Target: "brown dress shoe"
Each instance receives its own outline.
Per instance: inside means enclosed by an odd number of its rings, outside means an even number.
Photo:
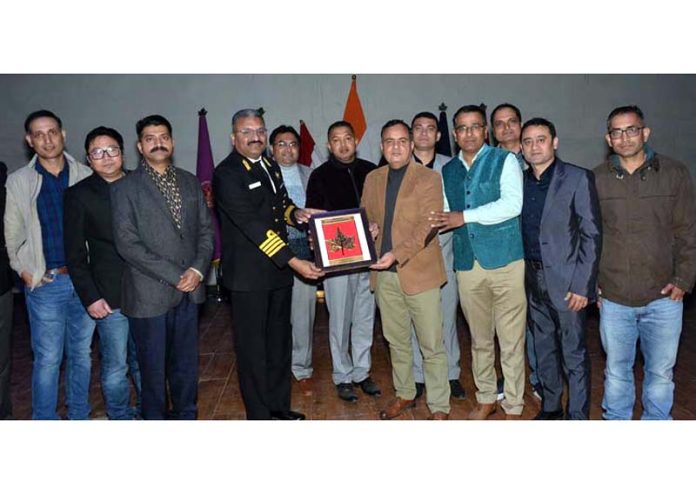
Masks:
[[[415,407],[415,400],[405,400],[398,397],[390,403],[385,410],[380,411],[380,419],[385,420],[389,420],[395,418],[408,409]]]
[[[505,417],[506,420],[522,420],[521,415],[522,414],[506,414]]]
[[[468,416],[468,420],[486,420],[490,416],[496,413],[497,405],[494,401],[494,403],[487,404],[477,403],[477,406],[472,410]]]
[[[448,420],[450,415],[444,412],[439,411],[431,414],[428,418],[428,420]]]
[[[300,391],[303,396],[313,396],[313,381],[311,377],[310,378],[302,379],[296,382]]]

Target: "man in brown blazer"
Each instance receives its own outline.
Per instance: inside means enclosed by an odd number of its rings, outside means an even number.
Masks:
[[[376,239],[376,249],[381,258],[372,266],[371,282],[381,314],[383,333],[390,346],[396,397],[380,415],[380,419],[392,419],[414,406],[416,390],[413,372],[413,353],[411,343],[411,320],[414,324],[423,362],[427,402],[431,414],[430,419],[444,420],[448,418],[450,392],[442,331],[442,314],[439,289],[447,280],[436,230],[432,229],[427,212],[443,210],[442,183],[439,174],[412,161],[413,143],[411,129],[402,120],[391,120],[383,126],[381,134],[381,148],[388,165],[373,171],[366,178],[362,199],[369,221],[378,224],[380,233]]]

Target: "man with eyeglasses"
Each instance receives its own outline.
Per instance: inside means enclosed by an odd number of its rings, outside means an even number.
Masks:
[[[596,279],[601,247],[601,223],[597,196],[592,171],[564,162],[555,155],[559,142],[554,124],[544,118],[533,118],[522,126],[522,149],[526,160],[531,166],[524,172],[524,199],[522,213],[522,229],[526,268],[525,278],[528,300],[529,323],[534,335],[535,353],[538,357],[538,370],[543,389],[542,409],[535,420],[585,420],[589,418],[589,359],[586,344],[586,306],[596,298]],[[567,408],[564,414],[562,400],[565,377],[568,383]]]
[[[442,287],[440,292],[443,315],[443,327],[442,331],[448,364],[448,378],[451,398],[463,400],[467,396],[459,380],[461,371],[460,366],[460,350],[456,323],[458,298],[456,277],[454,267],[452,232],[444,232],[439,236],[447,277],[447,283]],[[420,112],[414,116],[411,123],[414,143],[413,156],[414,161],[441,174],[443,166],[452,158],[436,153],[436,146],[441,137],[438,127],[438,119],[432,112]],[[424,383],[423,362],[414,327],[412,336],[414,369],[413,370],[416,383],[416,398],[421,396],[425,388]]]
[[[64,191],[92,173],[91,169],[81,164],[65,151],[65,135],[60,118],[49,110],[39,110],[30,114],[25,121],[26,142],[35,153],[28,165],[9,175],[6,186],[5,237],[10,264],[23,281],[31,334],[31,343],[34,356],[32,376],[32,418],[41,420],[58,419],[57,409],[60,368],[65,352],[66,358],[66,400],[69,420],[88,419],[90,414],[89,391],[91,368],[90,347],[94,329],[94,322],[85,310],[76,294],[66,261],[63,224]]]
[[[205,299],[204,277],[208,270],[213,251],[213,232],[210,214],[197,178],[192,174],[173,165],[172,159],[175,145],[170,122],[161,115],[148,115],[136,123],[137,147],[142,157],[140,167],[110,185],[114,238],[117,250],[125,262],[122,284],[122,312],[126,315],[135,341],[142,382],[141,399],[142,417],[147,420],[177,419],[190,420],[197,418],[198,360],[198,320],[199,306]]]
[[[333,366],[332,379],[336,387],[338,396],[342,400],[353,403],[359,400],[354,388],[356,384],[367,396],[379,396],[382,392],[370,376],[375,306],[375,301],[369,285],[369,272],[364,270],[328,275],[323,282],[327,307],[329,314],[329,342]],[[329,126],[327,134],[330,159],[313,171],[307,187],[307,206],[330,211],[359,208],[365,179],[376,166],[371,162],[358,158],[356,154],[357,143],[352,125],[345,121],[337,121]]]
[[[292,344],[292,373],[296,380],[303,395],[308,396],[313,394],[312,344],[316,307],[316,297],[317,285],[315,281],[304,279],[298,274],[294,273],[291,308]],[[300,136],[292,126],[282,125],[273,130],[270,136],[273,158],[279,164],[284,184],[291,200],[300,208],[304,207],[306,200],[306,188],[312,169],[297,163],[300,150]],[[299,259],[313,260],[307,237],[307,232],[288,225],[288,245]]]
[[[77,293],[90,316],[96,321],[101,359],[101,381],[107,416],[113,420],[128,420],[135,417],[137,410],[130,407],[130,389],[128,379],[129,364],[139,402],[140,376],[136,359],[129,359],[131,352],[135,352],[127,318],[121,311],[121,296],[123,261],[117,252],[114,244],[110,195],[110,185],[124,176],[122,151],[123,139],[120,133],[114,129],[101,126],[92,130],[87,134],[84,145],[87,159],[94,172],[91,176],[71,187],[65,192],[64,239],[67,265]]]
[[[520,419],[524,405],[524,350],[526,319],[523,249],[519,217],[522,206],[522,171],[514,154],[486,144],[487,132],[485,110],[479,105],[468,105],[460,108],[453,117],[454,138],[462,151],[443,168],[443,179],[450,212],[432,212],[433,225],[444,231],[454,228],[454,258],[461,306],[470,328],[472,340],[472,369],[477,390],[477,406],[469,415],[470,419],[484,420],[496,412],[497,389],[496,384],[494,337],[498,337],[501,355],[501,365],[505,382],[504,398],[501,404],[508,420]]]
[[[522,121],[521,112],[515,105],[505,102],[497,106],[491,113],[490,120],[493,131],[494,142],[501,148],[514,153],[522,169],[527,170],[528,166],[525,161],[520,142]],[[534,347],[534,334],[528,326],[526,332],[526,352],[530,371],[529,380],[533,390],[533,396],[541,401],[542,397],[542,388],[537,373],[537,359]],[[498,379],[498,400],[502,400],[504,396],[504,379]]]
[[[510,103],[505,102],[496,106],[491,113],[490,122],[492,127],[494,140],[497,146],[515,154],[518,161],[523,169],[527,168],[522,151],[520,140],[522,121],[521,112],[518,107]]]
[[[437,173],[416,163],[412,156],[414,146],[410,128],[402,120],[391,120],[384,125],[381,132],[381,148],[388,165],[371,172],[365,182],[362,204],[370,221],[378,224],[380,233],[376,240],[376,249],[380,258],[371,267],[371,287],[374,291],[380,310],[384,335],[389,343],[393,380],[396,396],[379,414],[382,420],[393,419],[415,406],[416,389],[413,370],[413,356],[415,352],[422,353],[427,402],[431,420],[447,420],[450,412],[450,390],[447,377],[447,357],[443,343],[442,312],[440,300],[440,288],[447,280],[437,234],[424,211],[443,209],[442,181]],[[412,348],[412,325],[415,330],[418,347],[414,352]]]
[[[291,308],[293,271],[307,280],[315,280],[324,274],[312,262],[300,258],[290,247],[286,226],[303,227],[317,210],[298,208],[290,198],[278,164],[262,155],[266,148],[267,132],[262,114],[255,109],[244,109],[235,113],[232,119],[232,143],[235,149],[216,167],[213,183],[214,194],[221,221],[223,251],[222,256],[222,282],[231,292],[234,338],[240,387],[248,420],[303,420],[306,415],[291,410],[291,365],[292,349]]]
[[[640,108],[632,105],[615,108],[608,116],[605,140],[614,153],[594,170],[602,215],[604,238],[599,270],[600,335],[606,355],[603,407],[603,418],[625,420],[632,419],[635,400],[634,367],[637,340],[644,359],[644,377],[642,389],[642,419],[664,420],[671,419],[674,389],[673,374],[682,326],[684,294],[692,290],[696,276],[696,205],[690,172],[683,163],[655,151],[647,144],[651,131]]]

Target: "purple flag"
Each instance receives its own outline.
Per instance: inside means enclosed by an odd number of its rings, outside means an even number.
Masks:
[[[217,266],[219,264],[221,252],[221,242],[219,222],[215,213],[214,200],[212,185],[212,181],[214,172],[214,164],[206,117],[207,111],[203,108],[198,112],[199,118],[198,145],[196,175],[201,185],[202,191],[207,205],[210,210],[215,233],[213,260],[213,264]]]

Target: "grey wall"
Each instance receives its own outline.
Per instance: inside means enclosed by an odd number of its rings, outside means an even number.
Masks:
[[[51,109],[62,118],[68,135],[68,151],[82,160],[84,135],[97,125],[112,126],[121,131],[126,141],[126,165],[131,168],[137,164],[134,123],[149,113],[161,113],[172,122],[176,144],[176,161],[179,166],[195,172],[198,121],[197,110],[206,107],[214,157],[217,164],[229,151],[230,118],[235,110],[245,107],[265,107],[268,129],[285,122],[299,128],[299,119],[305,120],[317,143],[324,147],[327,126],[341,117],[350,85],[350,75],[0,75],[0,157],[11,171],[26,163],[27,156],[23,141],[23,120],[29,112],[41,108]],[[417,111],[428,110],[437,113],[440,102],[448,104],[448,119],[463,104],[484,102],[491,109],[500,102],[509,101],[519,106],[525,119],[535,116],[547,117],[557,125],[560,139],[559,154],[569,161],[592,168],[607,152],[603,139],[606,115],[615,106],[634,103],[642,107],[653,130],[651,141],[656,150],[680,159],[693,166],[696,162],[696,76],[690,75],[358,75],[358,88],[368,123],[378,129],[387,119],[400,118],[409,121]]]

